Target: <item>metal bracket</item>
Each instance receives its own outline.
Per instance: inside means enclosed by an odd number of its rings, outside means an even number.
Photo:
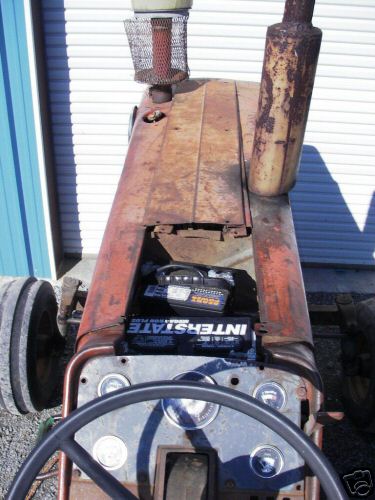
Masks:
[[[194,238],[207,239],[217,241],[221,241],[236,238],[248,237],[248,230],[245,225],[235,226],[225,226],[221,229],[209,229],[202,227],[198,228],[194,227],[184,227],[167,224],[159,224],[154,227],[153,231],[154,235],[163,234],[174,234],[186,238]]]
[[[78,289],[82,282],[78,279],[71,277],[67,276],[63,278],[62,287],[61,297],[58,310],[57,320],[57,324],[61,335],[65,337],[67,333],[68,327],[68,320],[76,306],[78,301],[77,293]]]
[[[248,233],[247,228],[244,224],[240,226],[225,226],[223,230],[223,233],[224,239],[231,238],[239,238],[248,236]]]

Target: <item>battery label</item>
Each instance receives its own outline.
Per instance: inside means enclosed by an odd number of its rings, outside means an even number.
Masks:
[[[221,310],[224,308],[228,295],[228,291],[222,291],[217,289],[201,287],[191,287],[171,285],[167,286],[155,285],[148,285],[143,295],[146,297],[164,300],[171,302],[177,302],[193,306],[191,307]]]
[[[189,288],[185,287],[178,286],[174,286],[170,285],[167,289],[167,298],[173,300],[185,301],[189,298],[191,291]]]
[[[153,318],[133,317],[128,322],[126,326],[125,332],[130,344],[140,347],[162,348],[175,347],[182,342],[186,342],[186,338],[190,338],[189,342],[192,342],[197,348],[206,349],[236,349],[242,347],[245,343],[249,346],[253,345],[254,339],[254,332],[251,326],[249,318],[238,317],[222,318]]]

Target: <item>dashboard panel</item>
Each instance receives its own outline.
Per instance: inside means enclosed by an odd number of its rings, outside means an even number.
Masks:
[[[161,449],[197,450],[215,449],[217,486],[220,491],[231,490],[241,492],[278,492],[287,495],[304,495],[304,461],[285,441],[262,424],[231,409],[204,402],[187,400],[157,401],[136,404],[113,412],[97,419],[76,434],[76,440],[120,481],[129,484],[139,483],[140,479],[153,487]],[[78,395],[78,407],[104,393],[124,386],[159,380],[182,378],[212,383],[231,388],[256,397],[277,409],[297,425],[301,423],[301,401],[298,395],[304,383],[300,377],[277,368],[240,360],[200,356],[160,355],[130,355],[93,358],[87,362],[81,373]],[[80,479],[88,479],[83,472]]]

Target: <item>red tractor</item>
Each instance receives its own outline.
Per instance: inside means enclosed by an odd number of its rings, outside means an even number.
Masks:
[[[129,148],[87,298],[78,291],[78,282],[69,279],[64,283],[59,315],[60,328],[79,321],[75,352],[65,372],[62,421],[48,433],[24,463],[8,493],[8,500],[23,499],[46,460],[60,449],[58,500],[91,498],[176,499],[319,499],[320,483],[331,500],[348,498],[336,473],[322,452],[323,424],[339,415],[324,413],[322,382],[315,363],[311,328],[288,194],[296,180],[321,41],[321,31],[311,25],[315,0],[286,0],[283,21],[268,28],[261,84],[224,80],[189,80],[186,50],[188,12],[193,0],[133,0],[135,17],[125,23],[135,68],[135,79],[150,86],[132,116]],[[343,296],[335,307],[311,310],[311,318],[347,319],[343,338],[347,411],[359,425],[371,429],[375,418],[374,343],[368,333],[374,324],[374,301],[366,302],[357,309]],[[1,386],[4,402],[22,413],[43,407],[48,385],[52,386],[51,347],[59,351],[52,305],[39,313],[39,328],[30,327],[41,343],[30,341],[37,363],[27,365],[25,349]],[[25,367],[30,365],[29,380],[45,382],[44,390],[28,385]],[[70,317],[79,301],[84,306],[81,319]],[[27,312],[26,295],[14,290]],[[38,288],[34,281],[22,284],[30,291]]]

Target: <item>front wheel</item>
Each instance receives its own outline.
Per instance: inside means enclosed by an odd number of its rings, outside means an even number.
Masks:
[[[0,291],[0,380],[1,406],[10,413],[21,414],[38,411],[48,407],[59,380],[59,360],[64,347],[64,340],[58,331],[56,318],[57,312],[57,303],[51,283],[31,277],[17,279],[7,283]]]

